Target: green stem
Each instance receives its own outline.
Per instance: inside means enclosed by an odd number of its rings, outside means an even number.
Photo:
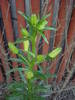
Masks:
[[[28,100],[33,100],[32,95],[32,87],[31,80],[28,80]]]
[[[34,27],[33,31],[32,42],[32,51],[36,56],[36,42],[35,38],[36,38],[37,31]]]
[[[32,53],[36,54],[36,49],[35,44],[35,40],[32,40]]]

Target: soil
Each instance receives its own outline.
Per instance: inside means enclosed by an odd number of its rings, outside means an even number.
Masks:
[[[56,98],[56,100],[75,100],[75,96],[72,90],[69,90],[61,92],[61,94],[59,94]]]

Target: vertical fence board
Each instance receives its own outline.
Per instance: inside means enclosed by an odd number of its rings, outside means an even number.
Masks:
[[[14,0],[9,0],[10,5],[10,9],[11,13],[12,24],[14,35],[14,39],[16,42],[16,38],[17,39],[19,35],[18,28],[17,20],[16,7],[16,1]]]
[[[31,14],[31,0],[25,0],[25,10],[26,8],[25,12],[26,10],[26,15],[30,16]]]
[[[66,19],[65,23],[67,23],[65,25],[63,39],[64,37],[64,42],[63,40],[61,45],[64,51],[64,47],[62,46],[64,46],[63,41],[65,44],[65,48],[67,48],[68,44],[67,46],[67,41],[68,31],[69,25],[71,18],[73,5],[73,0],[67,0],[66,5]],[[55,74],[56,73],[57,75],[61,61],[62,58],[60,53],[56,66]],[[63,54],[63,51],[62,52]]]
[[[12,36],[11,32],[14,31],[11,29],[11,20],[9,18],[10,18],[10,14],[9,14],[9,5],[8,5],[8,1],[2,0],[0,5],[1,5],[2,19],[1,20],[2,22],[1,23],[2,23],[1,31],[2,30],[2,37],[4,41],[3,43],[4,43],[5,49],[7,54],[8,53],[7,57],[9,59],[10,55],[8,50],[8,45],[7,42],[9,40],[9,41],[12,40],[12,38],[13,36]],[[11,64],[13,63],[9,62],[9,66],[10,66],[10,68],[12,68],[12,65]],[[14,77],[13,74],[11,74],[13,78]],[[10,70],[9,68],[8,69]],[[4,22],[4,23],[3,22]],[[7,33],[7,34],[6,34]],[[10,34],[10,35],[9,34]],[[6,43],[5,43],[6,42]],[[11,80],[11,79],[10,80]]]
[[[40,11],[40,0],[31,0],[31,5],[32,13],[36,13],[38,15]]]
[[[21,12],[25,13],[25,0],[19,0],[17,1],[16,2],[16,8],[17,20],[18,30],[19,34],[19,38],[22,38],[21,29],[21,27],[25,27],[25,20],[19,13],[18,15],[18,11],[23,11]],[[21,42],[20,47],[22,50],[23,48],[23,44]]]
[[[4,24],[4,27],[6,31],[6,35],[8,42],[13,42],[14,40],[14,32],[12,24],[11,14],[10,11],[11,11],[10,8],[10,3],[8,1],[2,0],[1,7],[2,11],[2,15]],[[13,64],[12,62],[12,66],[10,63],[10,67],[11,66],[14,68],[18,65],[14,62]],[[17,78],[15,77],[19,76],[16,72],[14,75],[16,80]],[[16,57],[16,55],[15,55],[11,53],[10,53],[12,57]],[[12,16],[13,16],[13,15],[12,14]],[[9,52],[9,51],[8,50],[8,52]]]
[[[58,29],[55,36],[55,40],[54,43],[55,41],[54,45],[55,47],[60,46],[64,49],[64,40],[65,36],[64,33],[66,22],[66,1],[65,0],[61,0],[60,3],[58,17],[58,23],[59,21],[58,26],[59,28]],[[57,60],[56,58],[54,62],[53,60],[53,63],[51,65],[51,70],[50,71],[52,74],[55,73],[55,72],[58,68],[58,64],[60,61],[58,61],[58,57]],[[60,60],[61,56],[60,54],[59,59]],[[63,40],[63,45],[62,43]],[[56,67],[57,65],[57,69]],[[59,27],[59,25],[60,25],[60,26]]]
[[[65,67],[66,69],[66,64],[69,58],[69,56],[71,52],[74,47],[75,33],[75,10],[74,8],[72,15],[72,17],[69,28],[67,40],[69,41],[67,41],[68,43],[68,47],[69,45],[68,50],[66,49],[64,53],[64,56],[62,60],[58,74],[58,79],[56,80],[60,82],[62,78],[62,76],[64,73]],[[65,54],[65,52],[66,52],[66,53]]]
[[[16,0],[9,0],[10,5],[10,9],[11,13],[12,24],[14,35],[14,41],[16,41],[18,39],[19,35],[18,27],[18,23],[16,11]],[[16,75],[16,80],[19,80],[20,78],[19,73],[18,72],[14,73],[18,75]],[[21,67],[23,66],[19,63],[15,63],[14,66],[16,67]],[[20,45],[18,44],[15,46],[20,47]],[[17,56],[16,54],[17,58],[19,57]],[[15,66],[15,65],[16,65],[17,66]]]
[[[54,4],[53,11],[52,23],[52,27],[57,28],[59,28],[57,26],[58,18],[58,14],[60,7],[59,9],[60,1],[61,0],[55,0]],[[51,31],[50,36],[49,49],[50,52],[53,48],[54,46],[55,37],[56,33],[55,31]]]
[[[66,4],[65,0],[61,0],[60,5],[58,17],[58,25],[60,25],[60,27],[56,33],[55,42],[55,46],[54,44],[55,47],[60,45],[61,44],[62,36],[64,35],[64,31],[66,19]]]

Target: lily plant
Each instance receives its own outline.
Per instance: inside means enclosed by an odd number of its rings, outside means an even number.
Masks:
[[[18,38],[15,43],[9,42],[8,44],[10,51],[18,56],[18,58],[11,58],[9,59],[15,62],[18,62],[24,65],[22,68],[22,66],[14,68],[8,72],[7,73],[8,76],[11,72],[15,72],[18,71],[20,75],[21,79],[22,80],[18,82],[14,82],[8,85],[8,88],[10,92],[10,95],[6,97],[7,99],[8,100],[45,100],[47,95],[50,91],[50,87],[51,87],[48,83],[48,79],[52,77],[56,77],[56,75],[51,75],[50,73],[50,69],[49,71],[50,66],[46,66],[46,70],[44,73],[43,69],[43,65],[42,63],[46,61],[48,62],[50,60],[56,58],[56,57],[61,51],[62,50],[61,47],[58,47],[51,52],[46,55],[38,54],[36,48],[36,43],[38,39],[38,36],[41,36],[48,45],[48,41],[44,33],[45,30],[51,30],[56,31],[56,29],[52,27],[48,26],[48,23],[47,18],[51,15],[49,14],[47,15],[42,17],[40,20],[39,16],[38,18],[36,14],[32,14],[31,16],[27,16],[23,13],[20,11],[19,10],[19,14],[23,16],[27,23],[27,27],[25,29],[25,27],[21,29],[22,38]],[[21,49],[14,45],[21,44],[19,43],[23,43],[24,49]],[[35,65],[37,68],[37,70],[34,69]]]

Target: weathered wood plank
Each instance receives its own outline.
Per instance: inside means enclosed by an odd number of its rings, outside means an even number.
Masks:
[[[69,27],[67,39],[68,41],[67,42],[68,46],[68,50],[66,49],[65,48],[64,56],[62,60],[58,74],[58,79],[56,80],[60,82],[62,78],[62,76],[64,73],[64,71],[66,67],[67,62],[70,56],[69,56],[72,50],[75,46],[74,45],[75,35],[74,31],[75,33],[75,9],[73,9],[72,17]],[[68,53],[65,53],[66,52]]]
[[[29,0],[25,0],[25,7],[26,15],[30,16],[31,14],[31,1]]]
[[[2,37],[2,39],[4,41],[3,44],[4,46],[3,46],[5,50],[5,53],[7,53],[7,59],[9,59],[10,58],[10,55],[8,50],[8,41],[7,41],[7,36],[6,35],[5,27],[7,25],[7,23],[3,23],[4,20],[4,17],[6,19],[4,15],[5,14],[5,11],[6,9],[4,10],[4,5],[3,5],[3,1],[2,1],[0,12],[2,10],[1,17],[0,18],[1,18],[1,26],[0,26],[0,29],[1,29],[1,37]],[[10,61],[10,62],[8,62],[9,67],[7,66],[8,67],[8,70],[12,69],[12,62]],[[11,73],[11,77],[14,79],[14,73]],[[3,67],[5,68],[5,71],[8,71],[6,70],[6,66]],[[4,13],[3,10],[4,10]],[[3,16],[3,19],[2,16]],[[9,68],[9,67],[11,67]]]
[[[16,0],[9,0],[10,6],[11,15],[12,23],[13,30],[14,36],[14,41],[16,41],[19,36],[20,32],[19,34],[18,27],[18,23],[16,11]],[[18,75],[16,75],[16,80],[19,80],[20,78],[20,76],[18,72],[14,73]],[[17,66],[19,67],[23,67],[22,66],[19,62]],[[20,45],[18,44],[15,46],[20,47]],[[17,57],[18,59],[18,56]],[[17,63],[16,62],[16,64],[17,64]],[[15,66],[15,65],[14,64],[14,66]]]
[[[16,38],[17,39],[19,35],[18,28],[17,20],[16,9],[16,1],[14,0],[9,0],[10,6],[11,15],[12,23],[14,34],[14,39],[16,42]]]
[[[26,26],[26,22],[24,18],[19,14],[18,15],[18,11],[26,12],[25,11],[25,0],[20,0],[16,1],[16,12],[17,20],[17,24],[18,28],[19,38],[22,38],[21,27],[21,26],[24,27]],[[20,46],[21,49],[23,49],[23,43],[21,43]]]
[[[31,0],[31,4],[32,12],[30,13],[36,13],[38,15],[40,12],[40,0]]]
[[[68,44],[67,46],[67,38],[69,25],[71,18],[73,5],[73,0],[70,0],[66,2],[70,4],[67,4],[66,7],[66,20],[65,24],[66,22],[64,30],[64,34],[62,38],[61,46],[63,49],[64,51],[64,45],[67,49]],[[57,73],[59,68],[60,62],[61,64],[61,58],[60,60],[61,56],[61,53],[58,60],[58,64],[56,65],[56,69],[55,73]],[[63,54],[63,51],[62,52]]]
[[[52,27],[57,28],[58,17],[58,13],[60,8],[59,9],[60,1],[61,0],[55,0],[53,8],[53,12],[52,23]],[[51,31],[50,36],[49,47],[49,51],[51,51],[53,49],[54,45],[56,32],[55,31]]]
[[[57,74],[59,70],[59,66],[61,64],[61,60],[62,60],[62,55],[64,53],[64,46],[65,46],[66,38],[65,38],[67,35],[69,24],[71,18],[71,14],[72,14],[72,4],[73,4],[73,0],[72,1],[67,1],[67,3],[69,3],[70,6],[69,6],[69,9],[66,9],[66,1],[65,0],[62,0],[60,3],[61,4],[59,9],[59,16],[58,16],[58,19],[59,19],[61,26],[60,29],[57,31],[57,33],[56,32],[55,45],[57,47],[57,46],[61,46],[62,47],[62,53],[59,55],[59,58],[56,59],[56,61],[54,63],[53,62],[51,66],[57,66],[51,69],[51,73],[52,71]],[[68,17],[68,15],[70,16]],[[66,10],[68,10],[66,11]],[[69,18],[70,17],[70,18]]]

